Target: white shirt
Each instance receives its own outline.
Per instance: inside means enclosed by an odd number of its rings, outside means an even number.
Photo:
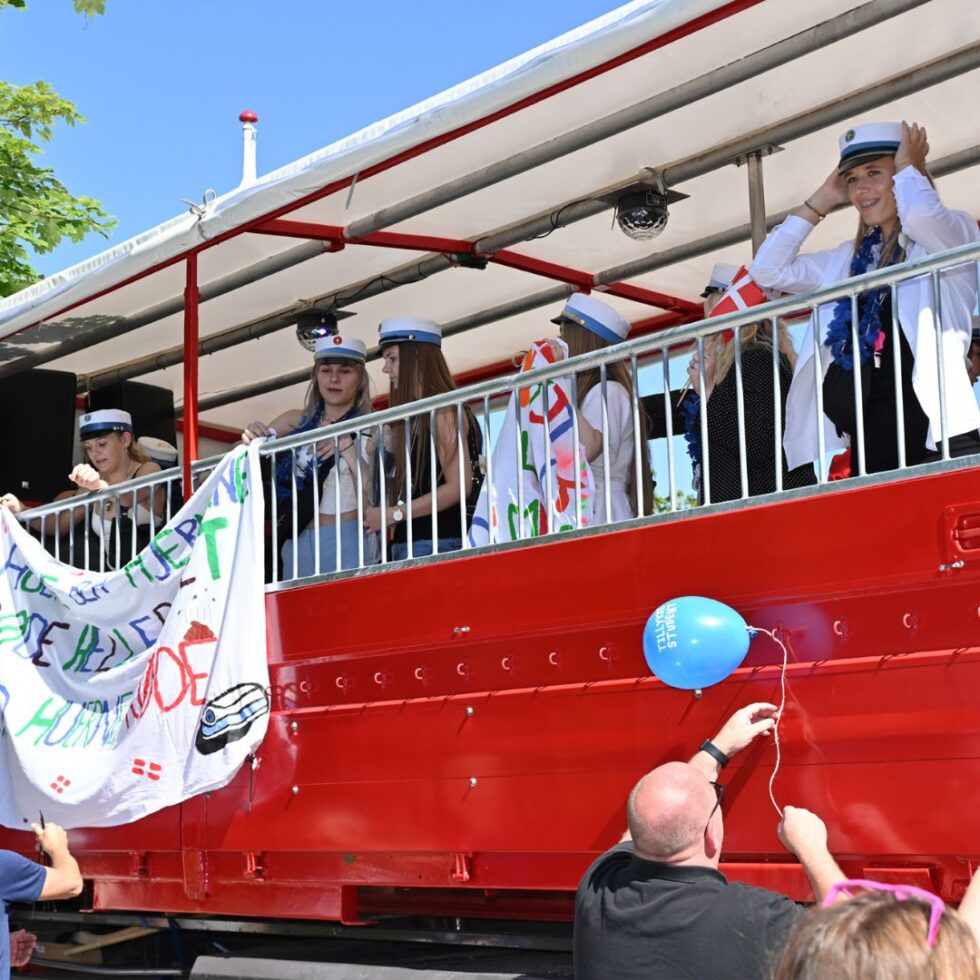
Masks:
[[[340,459],[330,470],[322,486],[319,510],[320,514],[331,515],[350,513],[357,510],[358,504],[356,477],[342,454]],[[357,439],[362,460],[367,461],[366,434]],[[368,477],[366,468],[362,466],[362,489],[366,491]],[[340,486],[340,506],[337,510],[337,490],[338,478]]]
[[[634,432],[631,399],[626,389],[618,382],[606,380],[606,394],[608,437],[604,437],[605,448],[590,462],[595,482],[594,524],[606,523],[605,484],[605,460],[608,453],[611,515],[613,521],[627,520],[636,516],[629,502],[629,487],[630,472],[634,462]],[[603,434],[602,403],[602,384],[597,382],[587,393],[581,405],[581,414],[593,428]]]
[[[769,234],[748,270],[759,286],[792,294],[806,293],[847,280],[854,246],[847,241],[830,250],[802,255],[798,251],[815,226],[793,214]],[[980,414],[964,364],[971,338],[971,315],[977,301],[973,263],[941,275],[942,355],[944,366],[948,436],[980,429]],[[947,210],[926,177],[909,165],[893,176],[893,186],[902,229],[900,240],[909,261],[980,240],[977,220],[965,212]],[[942,436],[936,342],[936,320],[929,275],[900,284],[897,297],[898,317],[914,357],[912,384],[919,403],[931,423],[926,447],[933,450]],[[790,469],[818,459],[818,449],[813,352],[813,317],[804,336],[787,401],[784,451]],[[822,377],[832,360],[825,338],[836,304],[827,302],[818,309]],[[830,451],[846,447],[830,420],[823,417],[826,450]]]

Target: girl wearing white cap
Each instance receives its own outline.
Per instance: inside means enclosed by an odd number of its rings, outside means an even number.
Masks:
[[[406,467],[406,442],[404,422],[386,425],[386,494],[388,498],[383,514],[381,506],[367,509],[364,522],[371,531],[389,529],[392,533],[391,555],[395,561],[434,553],[433,539],[437,537],[439,553],[460,549],[466,529],[460,513],[460,498],[464,497],[467,523],[473,514],[480,491],[480,457],[483,445],[482,433],[470,409],[464,406],[462,414],[463,471],[461,480],[457,446],[457,414],[455,408],[442,409],[435,414],[436,485],[433,490],[430,454],[430,413],[424,412],[409,419],[408,462]],[[384,319],[379,328],[379,341],[384,359],[384,372],[389,378],[391,387],[390,406],[406,406],[421,399],[457,389],[441,348],[441,328],[433,321],[408,316]],[[409,514],[412,532],[412,555],[408,554],[408,532]],[[433,527],[433,501],[436,509],[436,528]]]
[[[150,460],[146,452],[135,440],[131,415],[123,410],[109,409],[83,414],[78,421],[82,452],[87,461],[75,466],[68,477],[78,488],[58,494],[56,501],[108,489],[133,479],[160,471],[161,467]],[[109,499],[92,507],[91,529],[102,541],[108,567],[115,568],[117,563],[124,564],[149,543],[153,516],[162,516],[166,498],[162,492],[153,494],[153,487],[137,491],[134,501],[132,493]],[[44,532],[64,534],[86,517],[87,508],[77,507],[60,513],[57,519],[45,518]],[[0,497],[0,504],[17,513],[25,508],[15,495],[7,493]],[[136,530],[136,546],[133,550],[133,526]]]
[[[610,501],[608,510],[613,521],[628,520],[638,515],[637,481],[634,470],[635,465],[632,380],[624,361],[607,362],[605,391],[607,447],[603,452],[603,391],[600,368],[580,370],[576,376],[576,390],[579,413],[579,438],[593,472],[595,488],[594,524],[606,523],[606,511],[604,461],[608,457]],[[630,323],[610,306],[590,295],[575,293],[570,296],[560,314],[552,322],[561,326],[561,338],[567,346],[569,358],[600,350],[627,339]],[[646,418],[640,411],[641,440],[642,444],[640,483],[643,489],[644,513],[652,513],[654,504],[654,487],[647,448]],[[557,357],[564,357],[564,352],[559,345],[552,345]]]
[[[340,462],[335,457],[335,441],[329,437],[318,444],[316,459],[312,442],[294,451],[278,453],[274,459],[279,533],[284,579],[328,573],[358,566],[358,539],[362,532],[358,522],[357,467],[361,467],[361,490],[365,496],[369,486],[366,441],[357,434],[339,436]],[[356,338],[333,335],[318,339],[304,408],[285,411],[267,424],[252,421],[241,434],[246,444],[259,437],[278,437],[314,430],[372,412],[364,342]],[[373,542],[365,538],[364,550],[365,561],[373,560]],[[296,534],[293,523],[293,494],[294,478],[296,490]],[[340,553],[337,549],[337,523],[340,527]],[[316,535],[319,539],[319,563],[317,567]]]
[[[712,503],[742,498],[740,457],[741,433],[739,422],[734,343],[730,332],[709,336],[704,340],[707,426],[710,473],[710,498]],[[745,445],[749,496],[771,493],[776,490],[774,429],[775,419],[772,348],[772,328],[767,320],[741,328],[739,340],[741,350]],[[671,392],[672,432],[685,435],[694,471],[694,487],[703,503],[702,457],[700,411],[700,372],[696,353],[688,366],[689,387]],[[738,266],[716,263],[703,294],[705,317],[709,316],[737,276]],[[779,375],[783,409],[792,378],[796,355],[789,332],[781,323],[777,331],[780,356]],[[660,393],[640,399],[650,423],[651,438],[667,437],[665,399]],[[816,483],[813,468],[808,464],[791,471],[782,463],[782,486],[787,489]]]
[[[857,419],[854,401],[854,363],[861,369],[866,471],[892,470],[898,466],[897,412],[894,373],[895,358],[900,356],[906,462],[912,464],[936,458],[942,431],[936,330],[941,328],[947,433],[952,455],[980,451],[977,435],[980,415],[963,363],[970,344],[971,312],[977,301],[973,268],[964,267],[942,274],[940,324],[928,275],[907,281],[897,288],[900,354],[895,349],[889,288],[867,291],[858,300],[858,353],[852,350],[851,301],[824,304],[817,311],[823,378],[825,444],[828,451],[857,443]],[[925,167],[929,148],[925,128],[904,123],[857,126],[840,136],[840,163],[822,185],[766,238],[749,270],[758,285],[793,294],[806,293],[888,265],[980,241],[976,218],[944,207]],[[818,445],[811,317],[787,402],[785,452],[790,467],[818,459]],[[857,237],[831,250],[801,255],[799,250],[814,227],[833,209],[849,202],[859,213]]]

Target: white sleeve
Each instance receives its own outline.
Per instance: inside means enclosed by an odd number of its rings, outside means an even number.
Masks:
[[[607,380],[606,387],[606,398],[608,431],[613,434],[621,432],[630,422],[632,408],[629,394],[619,382]],[[587,392],[581,407],[582,415],[591,426],[601,433],[602,429],[602,384],[598,383]]]
[[[790,215],[767,236],[748,269],[750,276],[761,288],[772,289],[791,294],[799,294],[813,291],[823,285],[826,272],[833,260],[836,249],[801,255],[797,254],[803,243],[815,227],[805,219],[796,215]]]
[[[929,253],[940,252],[958,246],[980,241],[980,229],[975,218],[965,212],[947,209],[940,199],[938,193],[925,176],[912,166],[906,166],[893,177],[896,202],[903,233]]]

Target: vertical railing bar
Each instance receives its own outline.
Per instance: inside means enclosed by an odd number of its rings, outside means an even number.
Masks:
[[[819,307],[810,307],[810,313],[812,324],[813,362],[814,366],[818,453],[817,466],[817,472],[818,484],[827,482],[826,459],[826,441],[824,423],[823,398],[823,373],[819,334],[820,329],[819,320]]]
[[[121,509],[121,499],[120,495],[117,491],[113,497],[114,506],[113,510],[114,514],[113,523],[115,530],[114,541],[115,539],[115,570],[121,568],[121,540],[122,532]]]
[[[485,435],[484,444],[485,448],[487,505],[488,535],[490,544],[496,544],[499,537],[497,530],[497,523],[494,519],[494,511],[498,510],[498,521],[499,519],[499,511],[497,507],[495,488],[493,481],[492,460],[493,455],[490,428],[490,418],[489,395],[483,395],[483,415]]]
[[[781,492],[783,488],[782,469],[782,395],[781,372],[781,357],[777,317],[773,316],[770,320],[772,343],[773,394],[774,418],[774,485],[776,492]]]
[[[906,468],[905,426],[904,421],[904,395],[902,383],[902,371],[901,328],[898,315],[897,298],[897,283],[893,282],[889,287],[892,317],[892,335],[891,339],[893,355],[893,374],[895,393],[897,450],[898,467],[901,471]]]
[[[569,379],[569,394],[571,406],[572,420],[573,455],[576,528],[581,528],[583,524],[582,491],[582,465],[580,439],[578,396],[577,378],[573,374]]]
[[[468,546],[467,533],[467,501],[469,492],[465,482],[465,465],[463,455],[464,451],[463,428],[463,404],[462,401],[456,403],[457,451],[457,463],[460,491],[459,503],[461,535],[461,549],[466,550]],[[477,475],[471,474],[471,479]]]
[[[639,393],[637,355],[633,353],[630,359],[631,405],[634,440],[634,475],[636,510],[635,516],[640,517],[645,515],[645,489],[643,484],[642,453],[647,452],[647,446],[641,446],[641,428],[639,410]]]
[[[91,515],[89,511],[90,504],[86,502],[82,504],[83,514],[83,527],[84,531],[83,544],[84,566],[86,570],[92,571],[90,549],[92,529]]]
[[[278,512],[278,497],[276,477],[277,473],[277,452],[269,455],[269,492],[271,504],[271,554],[270,558],[272,585],[279,582],[279,564],[280,550]]]
[[[314,575],[322,574],[321,548],[320,533],[322,516],[321,512],[321,500],[324,488],[319,484],[319,440],[314,440],[311,447],[314,463],[310,481],[313,504],[313,516],[312,520],[313,536],[314,568]],[[298,549],[299,534],[297,534],[294,549]]]
[[[429,426],[430,488],[432,534],[431,542],[432,554],[436,556],[439,552],[438,541],[439,537],[438,524],[437,475],[440,464],[437,453],[436,426],[436,410],[430,410],[429,417]]]
[[[138,495],[135,490],[130,493],[131,506],[129,510],[131,535],[131,549],[130,560],[136,557],[137,551],[137,519]]]
[[[364,531],[364,476],[362,463],[364,446],[366,437],[364,432],[359,431],[352,434],[352,446],[356,472],[354,478],[356,498],[356,507],[358,568],[365,568]]]
[[[544,514],[540,514],[538,518],[546,516],[547,533],[552,533],[554,529],[554,504],[552,458],[552,448],[550,424],[550,393],[549,386],[553,383],[546,380],[542,383],[543,401],[543,429],[545,452],[545,489]],[[539,528],[542,522],[539,518]]]
[[[521,424],[521,418],[520,393],[522,389],[518,389],[517,405],[514,424],[516,429],[515,450],[516,454],[517,496],[518,513],[517,517],[518,539],[523,541],[525,537],[524,518],[524,479],[523,456],[523,438],[524,434]],[[530,433],[528,437],[530,442]]]
[[[411,457],[411,427],[412,417],[407,417],[403,427],[405,460],[403,489],[405,498],[406,540],[407,558],[414,558],[413,511],[413,481]]]
[[[852,292],[849,297],[851,312],[851,345],[853,365],[853,390],[855,405],[855,439],[857,443],[857,456],[856,460],[859,476],[866,473],[865,457],[866,459],[865,446],[863,408],[863,393],[862,360],[859,344],[858,317],[858,295]],[[852,444],[852,459],[854,459],[853,446]]]
[[[341,481],[342,477],[341,466],[343,459],[340,448],[340,437],[334,434],[333,438],[334,462],[333,466],[334,480],[334,514],[335,572],[339,572],[342,567],[341,500]],[[317,528],[317,538],[319,537]]]
[[[697,338],[698,369],[700,390],[699,397],[699,423],[701,432],[702,482],[704,501],[706,505],[711,503],[710,478],[710,452],[708,436],[707,401],[704,395],[706,384],[706,377],[704,367],[704,334],[699,334]]]
[[[296,453],[297,447],[293,447],[290,451],[290,467],[292,492],[291,497],[291,506],[292,524],[291,528],[292,552],[292,572],[290,577],[295,580],[298,576],[298,561],[297,532],[298,514],[296,468]]]
[[[378,471],[378,482],[380,513],[380,525],[379,538],[381,563],[386,565],[388,558],[388,539],[387,510],[388,506],[385,439],[384,422],[378,425],[376,440],[376,464]]]
[[[612,520],[610,460],[607,391],[607,365],[604,361],[600,366],[600,389],[601,411],[602,445],[604,505],[605,523],[610,524]]]
[[[949,431],[946,396],[944,353],[944,341],[942,323],[942,312],[941,285],[939,275],[939,270],[931,270],[930,278],[935,314],[935,325],[937,368],[939,391],[942,460],[950,459],[949,444]]]
[[[734,330],[736,385],[736,407],[739,442],[739,470],[742,499],[747,499],[749,495],[745,417],[744,384],[741,337],[742,325],[737,325]]]
[[[665,412],[665,418],[670,511],[675,513],[677,506],[676,479],[674,453],[673,410],[670,385],[669,354],[667,348],[661,348],[660,351],[663,374],[663,393]]]

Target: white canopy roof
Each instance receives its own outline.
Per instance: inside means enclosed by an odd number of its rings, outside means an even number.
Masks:
[[[30,353],[56,353],[60,344],[182,296],[186,272],[181,257],[198,248],[200,287],[293,250],[305,240],[242,230],[269,217],[343,227],[465,175],[471,174],[731,63],[852,9],[854,0],[635,0],[598,20],[216,200],[203,214],[185,214],[0,302],[0,368]],[[387,232],[473,241],[539,214],[561,213],[562,207],[634,178],[645,166],[660,170],[704,158],[719,147],[897,77],[852,121],[914,119],[927,125],[934,160],[980,144],[974,119],[979,75],[975,69],[897,98],[889,95],[916,67],[980,42],[980,6],[973,0],[875,0],[874,6],[913,8],[869,28],[559,158],[385,227]],[[612,226],[609,209],[509,249],[517,259],[492,262],[483,270],[457,267],[343,306],[356,314],[343,328],[373,345],[380,318],[409,313],[451,323],[567,281],[585,281],[611,267],[670,250],[748,222],[746,172],[730,163],[675,184],[689,198],[673,206],[668,229],[654,242],[634,242]],[[426,258],[432,250],[350,246],[319,255],[201,303],[201,336],[283,316]],[[311,361],[287,328],[200,359],[201,398],[301,369]],[[784,149],[764,162],[767,210],[771,213],[795,206],[822,181],[836,160],[836,138],[848,121],[837,121],[783,142]],[[444,351],[456,374],[499,361],[551,329],[547,321],[561,303],[555,303],[447,338]],[[182,343],[182,313],[178,311],[50,363],[84,375]],[[746,240],[632,277],[628,285],[696,303],[713,261],[748,262],[752,248]],[[233,426],[270,417],[301,400],[302,384],[204,411],[203,419]],[[980,215],[980,180],[967,168],[940,179],[941,193],[953,205]],[[841,212],[821,224],[811,239],[815,247],[824,247],[852,234],[853,216]],[[606,296],[632,322],[663,312],[662,308],[618,294]],[[183,391],[180,366],[146,373],[139,379]],[[375,362],[377,389],[386,389]]]

